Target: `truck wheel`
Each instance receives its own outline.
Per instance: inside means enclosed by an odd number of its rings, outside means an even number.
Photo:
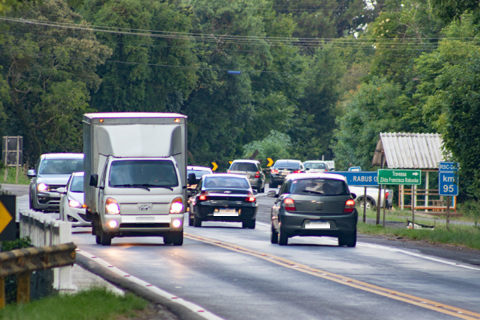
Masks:
[[[279,239],[279,245],[287,245],[288,243],[288,236],[282,228],[280,228]]]
[[[170,234],[168,236],[171,242],[170,243],[176,246],[179,246],[183,244],[183,231],[173,231],[175,232],[170,232]]]
[[[194,219],[194,226],[197,227],[201,227],[202,223],[202,220],[195,216]]]
[[[339,246],[355,247],[356,245],[356,238],[357,232],[355,231],[354,233],[346,235],[340,236],[339,236],[338,240]]]
[[[273,224],[272,222],[271,229],[271,243],[274,244],[278,243],[278,233],[275,229],[273,225]]]
[[[96,239],[97,244],[100,244],[104,246],[109,246],[111,245],[111,241],[113,237],[109,234],[105,232],[101,226],[98,226],[97,232]]]
[[[367,199],[366,202],[366,206],[367,210],[369,210],[373,208],[374,206],[371,200]],[[360,206],[362,210],[364,207],[364,202],[363,200],[359,200]]]
[[[170,236],[170,234],[166,234],[163,236],[164,242],[165,245],[172,244],[173,242]]]

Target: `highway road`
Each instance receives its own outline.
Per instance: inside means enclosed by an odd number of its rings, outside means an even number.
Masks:
[[[360,237],[356,248],[338,247],[335,238],[294,237],[290,239],[288,246],[279,246],[270,243],[269,209],[274,200],[263,195],[258,195],[259,209],[256,229],[242,229],[240,223],[205,222],[202,228],[186,227],[184,246],[164,245],[161,237],[114,238],[110,247],[96,245],[95,241],[88,228],[74,229],[73,239],[80,249],[103,259],[113,266],[182,298],[195,303],[218,316],[225,319],[451,319],[480,319],[480,267],[469,263],[426,254],[417,248],[375,243],[366,237]],[[29,198],[24,196],[19,199],[21,203]]]

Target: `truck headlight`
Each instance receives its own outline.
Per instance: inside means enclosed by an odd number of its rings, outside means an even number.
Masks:
[[[107,214],[120,214],[120,208],[118,203],[115,199],[111,198],[107,198],[106,201],[105,205],[105,209]]]
[[[176,197],[172,202],[170,208],[170,214],[178,214],[183,212],[184,207],[183,203],[183,199],[180,197]]]
[[[45,183],[41,183],[37,185],[37,190],[41,192],[48,191],[49,191],[49,189],[48,185],[44,184]]]
[[[69,207],[76,208],[81,208],[82,206],[82,204],[78,201],[70,199],[69,198],[68,205],[69,203]]]

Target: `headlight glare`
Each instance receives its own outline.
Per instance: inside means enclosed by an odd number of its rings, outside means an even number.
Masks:
[[[37,190],[42,192],[43,191],[49,191],[49,189],[48,185],[44,184],[45,183],[41,183],[37,185]]]
[[[183,212],[184,207],[183,203],[183,199],[181,197],[177,197],[172,201],[170,209],[170,214],[178,214]]]
[[[69,203],[69,207],[76,208],[81,208],[82,206],[82,205],[79,201],[73,200],[69,200],[68,205]]]
[[[120,214],[120,209],[119,205],[115,199],[111,198],[107,198],[106,201],[105,205],[105,209],[107,214]]]

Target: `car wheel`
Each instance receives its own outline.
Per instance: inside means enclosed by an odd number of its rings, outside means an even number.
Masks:
[[[354,233],[346,235],[341,236],[340,235],[338,239],[339,245],[340,246],[355,247],[356,245],[356,240],[357,232],[355,231]]]
[[[269,185],[270,188],[276,188],[277,186],[272,182],[270,182]]]
[[[281,228],[280,227],[279,239],[278,243],[280,244],[278,245],[287,245],[288,243],[288,236],[285,231]]]
[[[271,229],[271,243],[274,244],[278,243],[278,235],[279,237],[278,233],[275,229],[273,225],[273,224],[272,222]]]
[[[255,229],[256,220],[254,219],[250,220],[244,221],[242,223],[242,228]]]
[[[190,217],[189,218],[189,226],[193,226],[194,224],[194,218]]]
[[[202,223],[202,220],[195,216],[194,219],[194,226],[197,227],[201,227]]]
[[[30,193],[29,195],[29,206],[30,210],[34,210],[32,195]]]
[[[367,210],[369,210],[373,208],[374,206],[371,200],[367,199],[366,202],[366,206]],[[363,200],[359,200],[361,210],[362,209],[364,208],[364,202]]]

